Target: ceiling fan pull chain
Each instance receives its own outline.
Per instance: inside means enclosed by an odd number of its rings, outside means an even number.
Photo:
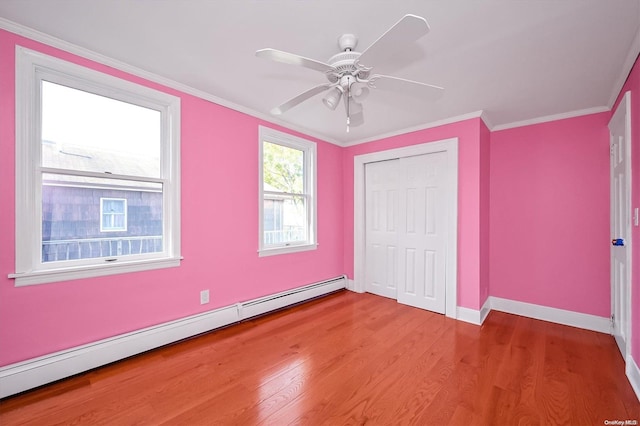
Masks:
[[[346,116],[347,114],[346,123],[347,123],[346,132],[349,133],[350,119],[350,107],[349,109],[351,95],[350,86],[351,85],[347,86],[346,97],[347,102],[346,103]]]

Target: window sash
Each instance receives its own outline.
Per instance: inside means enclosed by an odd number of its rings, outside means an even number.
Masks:
[[[180,98],[56,58],[18,46],[16,50],[16,231],[20,238],[16,238],[16,270],[8,276],[15,279],[16,286],[51,282],[178,266],[180,258]],[[123,257],[107,262],[103,259],[41,263],[42,229],[42,200],[43,178],[44,173],[106,179],[122,179],[138,182],[158,183],[162,184],[163,251],[149,255],[138,255],[128,258]],[[44,80],[160,111],[161,119],[160,177],[120,175],[42,167],[41,116],[41,82]]]
[[[267,174],[274,175],[278,175],[278,171],[274,169],[267,169],[264,164],[265,161],[264,154],[265,145],[274,145],[285,149],[289,151],[294,151],[294,156],[300,156],[300,158],[296,158],[294,166],[301,166],[302,170],[302,184],[300,189],[294,188],[294,184],[289,183],[289,191],[284,191],[276,188],[275,191],[285,192],[295,194],[301,194],[308,193],[308,187],[307,182],[308,178],[306,170],[308,169],[306,158],[309,155],[305,149],[295,146],[291,146],[288,144],[275,142],[270,140],[262,140],[263,155],[262,158],[263,169],[262,173],[263,183],[263,190],[268,191],[264,186],[268,184],[265,179]],[[270,166],[276,167],[276,163]]]
[[[131,99],[120,99],[118,92],[113,95],[92,86],[85,81],[74,81],[65,76],[51,76],[47,74],[37,74],[40,97],[41,153],[41,166],[62,169],[72,161],[74,166],[70,170],[131,174],[160,178],[160,157],[162,145],[162,137],[160,133],[160,125],[163,118],[161,110]],[[99,157],[109,157],[108,153],[102,150],[105,145],[112,155],[118,152],[121,157],[137,158],[135,162],[99,161]],[[44,149],[49,144],[44,141],[47,135],[52,142],[63,143],[55,153]],[[121,164],[129,164],[127,173],[121,168]],[[57,100],[63,100],[59,106],[52,103]],[[142,166],[131,168],[131,164]],[[71,105],[72,100],[79,105]],[[49,135],[44,134],[48,130]]]
[[[316,234],[317,211],[316,200],[316,144],[294,136],[265,127],[259,126],[259,225],[259,256],[267,256],[314,249],[317,247]],[[264,142],[275,144],[302,151],[303,155],[303,189],[301,193],[292,193],[275,190],[268,190],[264,188]],[[292,197],[299,197],[304,199],[305,209],[304,215],[305,219],[304,241],[293,241],[269,244],[265,236],[265,200],[276,197],[286,199]]]
[[[281,216],[279,221],[274,220],[279,226],[275,229],[263,229],[263,247],[268,248],[274,248],[308,244],[310,238],[309,231],[309,220],[310,212],[309,204],[310,196],[305,194],[292,194],[281,192],[269,191],[265,191],[263,197],[263,203],[266,201],[281,201],[283,205],[279,207]],[[285,213],[291,213],[291,207],[287,208],[286,201],[292,201],[295,203],[294,199],[300,199],[302,202],[302,213],[303,223],[298,223],[286,222],[285,216],[290,217]],[[266,213],[263,213],[263,226],[266,225]],[[303,238],[298,237],[303,236]]]

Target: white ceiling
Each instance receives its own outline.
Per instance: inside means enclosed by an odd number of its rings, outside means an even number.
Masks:
[[[344,146],[481,112],[486,121],[496,129],[545,117],[609,108],[640,49],[640,0],[489,0],[485,1],[253,0],[0,0],[0,27],[16,30],[16,23],[136,68],[137,73],[149,77],[144,71],[160,77],[155,79],[236,109]],[[327,82],[322,73],[255,57],[254,51],[268,46],[325,62],[338,51],[337,38],[345,32],[358,35],[360,52],[407,13],[424,16],[432,31],[411,46],[398,46],[397,65],[375,67],[373,71],[445,87],[444,97],[434,102],[390,92],[373,91],[364,102],[365,124],[346,133],[344,108],[341,104],[335,112],[325,108],[320,94],[278,117],[269,116],[270,109],[315,85]],[[55,41],[58,45],[81,52],[74,47]]]

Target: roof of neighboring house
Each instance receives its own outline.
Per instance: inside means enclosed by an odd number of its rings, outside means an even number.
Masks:
[[[138,156],[127,153],[103,149],[70,144],[65,144],[43,140],[42,145],[42,164],[46,167],[62,169],[104,173],[108,181],[98,178],[62,175],[48,176],[44,179],[45,183],[63,185],[83,186],[116,187],[122,189],[154,189],[161,190],[161,185],[154,183],[135,182],[126,180],[115,180],[107,175],[117,175],[151,177],[160,177],[160,158],[152,155],[146,156]]]

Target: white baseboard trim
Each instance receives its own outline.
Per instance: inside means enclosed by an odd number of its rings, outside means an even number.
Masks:
[[[626,363],[626,373],[630,383],[639,401],[640,401],[640,369],[636,363],[632,356],[628,356]]]
[[[231,306],[205,313],[124,334],[92,343],[61,351],[0,368],[0,399],[8,396],[125,358],[186,338],[239,321],[237,306]]]
[[[0,398],[6,397],[138,354],[206,332],[258,315],[323,295],[344,288],[347,282],[344,276],[265,297],[240,303],[113,337],[9,365],[0,367]]]
[[[347,282],[346,286],[347,290],[353,291],[353,292],[361,294],[365,293],[364,287],[361,283],[360,285],[354,280],[348,279]]]
[[[480,313],[480,325],[484,322],[491,310],[491,299],[488,297],[482,307]]]
[[[470,323],[476,325],[481,325],[481,315],[480,311],[460,306],[457,306],[456,319],[465,322]]]
[[[610,318],[544,306],[490,296],[488,299],[490,309],[522,316],[580,328],[610,334]]]
[[[346,282],[346,289],[355,292],[355,284],[354,280],[350,279],[347,279]]]
[[[482,325],[482,324],[491,310],[490,303],[490,299],[488,298],[480,310],[476,310],[459,306],[457,308],[457,314],[456,319],[459,320],[477,325]]]

